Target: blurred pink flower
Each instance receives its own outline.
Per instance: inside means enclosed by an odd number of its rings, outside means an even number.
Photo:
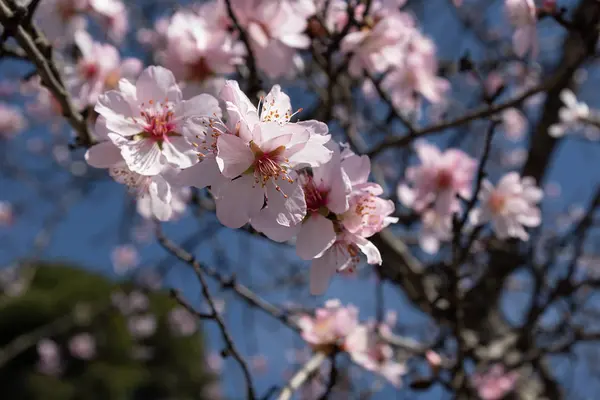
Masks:
[[[37,344],[37,351],[39,359],[37,366],[39,371],[44,374],[51,375],[57,375],[61,373],[62,367],[62,362],[60,354],[60,350],[56,342],[51,339],[43,338]]]
[[[91,334],[87,333],[81,333],[76,335],[71,338],[68,344],[69,351],[74,357],[86,360],[92,359],[96,354],[96,343],[95,339]]]
[[[459,210],[460,206],[457,195],[467,199],[471,196],[472,179],[476,168],[476,161],[461,150],[451,149],[442,152],[435,146],[422,141],[415,144],[415,149],[422,165],[406,168],[406,182],[412,184],[411,188],[405,183],[398,185],[397,194],[402,204],[420,213],[431,206],[440,214],[450,214]]]
[[[513,47],[515,52],[519,57],[523,57],[529,52],[531,56],[535,58],[539,51],[536,25],[537,21],[537,11],[533,0],[505,0],[505,7],[509,21],[514,26],[515,30],[513,34]]]
[[[232,0],[232,7],[240,24],[248,34],[257,65],[269,78],[274,79],[294,73],[294,59],[297,49],[307,49],[311,42],[304,32],[307,26],[306,16],[298,13],[289,0],[274,1],[268,0]]]
[[[371,323],[360,326],[352,332],[346,340],[344,347],[351,357],[354,362],[366,369],[381,375],[396,387],[400,386],[402,377],[406,372],[406,366],[395,359],[393,349],[380,335],[375,323]],[[383,333],[390,333],[390,329],[388,325],[384,323],[379,325],[379,329]]]
[[[21,109],[10,105],[5,104],[0,102],[0,139],[9,139],[13,137],[19,133],[27,127],[27,122],[22,113]]]
[[[482,224],[491,220],[496,235],[501,239],[513,237],[528,241],[529,236],[523,227],[535,227],[541,224],[541,213],[536,204],[540,202],[543,197],[543,191],[537,187],[533,178],[529,177],[522,178],[517,172],[510,172],[502,177],[495,188],[487,179],[483,181],[479,197],[481,207],[473,211],[470,217],[473,224]]]
[[[525,116],[522,112],[515,108],[507,108],[501,115],[505,135],[510,141],[517,142],[523,139],[527,129],[528,121]]]
[[[0,227],[7,227],[13,224],[15,219],[14,216],[14,212],[12,204],[6,201],[0,201]]]
[[[121,313],[127,315],[139,312],[147,311],[149,305],[149,301],[146,295],[139,291],[135,290],[128,294],[121,292],[116,292],[111,295],[111,301],[113,305],[119,309]]]
[[[317,308],[314,316],[304,315],[298,319],[298,324],[302,332],[303,339],[313,346],[338,346],[351,333],[358,327],[358,309],[351,305],[346,307],[342,306],[339,300],[333,299],[326,302],[324,308]]]
[[[514,371],[507,373],[502,365],[496,364],[484,373],[478,373],[473,375],[472,379],[472,383],[476,389],[479,396],[482,400],[500,400],[513,390],[518,379],[518,373]]]
[[[150,314],[144,315],[135,315],[129,317],[127,323],[128,329],[131,334],[134,338],[143,339],[151,336],[155,333],[157,326],[156,316]]]
[[[172,330],[176,335],[183,336],[189,336],[193,334],[197,331],[197,322],[195,317],[189,311],[182,307],[178,306],[170,311],[168,315],[168,321]]]
[[[123,274],[135,267],[139,265],[139,254],[134,246],[129,244],[124,244],[126,245],[121,245],[114,248],[111,253],[111,258],[115,272],[118,274]]]

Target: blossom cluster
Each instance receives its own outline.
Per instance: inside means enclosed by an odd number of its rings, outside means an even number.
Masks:
[[[95,109],[99,116],[96,123],[96,135],[100,142],[86,152],[86,161],[96,168],[108,168],[113,179],[127,186],[148,205],[154,217],[163,221],[173,219],[176,196],[190,186],[201,188],[210,187],[216,206],[216,216],[223,225],[236,229],[248,224],[271,239],[280,242],[296,239],[297,254],[304,260],[313,260],[311,271],[311,293],[323,293],[335,271],[355,270],[361,252],[365,254],[369,264],[381,264],[382,260],[378,249],[367,239],[395,221],[393,202],[382,199],[383,189],[379,185],[368,182],[370,163],[367,156],[358,156],[349,149],[331,141],[327,125],[313,120],[295,122],[289,97],[276,84],[257,109],[234,81],[226,81],[218,98],[203,93],[185,101],[173,74],[167,68],[152,66],[143,71],[135,84],[125,79],[119,81],[117,90],[108,91],[99,96]]]
[[[400,385],[402,376],[406,373],[406,367],[394,357],[393,348],[384,340],[383,335],[391,333],[391,327],[395,322],[393,317],[388,319],[384,322],[378,324],[372,321],[362,324],[358,322],[358,309],[351,305],[344,307],[337,298],[326,302],[325,307],[316,309],[314,316],[302,315],[298,321],[302,334],[303,339],[317,351],[328,353],[336,351],[346,351],[355,363],[370,371],[381,375],[396,386]]]
[[[414,146],[421,164],[408,168],[405,175],[406,181],[399,185],[397,191],[398,198],[406,207],[410,208],[420,215],[423,226],[420,238],[420,244],[423,250],[429,253],[435,253],[439,250],[440,242],[450,240],[452,236],[452,216],[464,211],[463,200],[471,200],[477,166],[477,161],[461,150],[451,149],[442,152],[432,144],[422,141]],[[541,222],[540,211],[536,204],[542,200],[543,192],[536,185],[533,179],[529,177],[521,178],[516,172],[509,172],[501,178],[496,188],[487,178],[483,180],[481,189],[478,194],[479,207],[471,212],[469,218],[474,225],[480,225],[490,221],[497,236],[502,239],[513,237],[527,241],[528,235],[524,228],[538,226]]]

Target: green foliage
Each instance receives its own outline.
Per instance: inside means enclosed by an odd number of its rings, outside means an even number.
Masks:
[[[17,297],[2,296],[0,304],[0,347],[4,349],[17,338],[27,343],[24,350],[0,367],[0,384],[3,399],[82,400],[104,400],[203,399],[213,378],[206,368],[201,334],[179,335],[168,322],[168,314],[178,304],[165,293],[148,293],[148,309],[131,313],[122,311],[110,301],[114,293],[128,293],[133,287],[112,282],[106,278],[75,267],[53,264],[35,265],[36,272],[27,290]],[[57,375],[40,372],[37,342],[45,337],[55,341],[60,349],[61,368]],[[68,342],[79,333],[88,333],[93,336],[96,346],[95,356],[88,360],[83,360],[70,352]],[[150,314],[156,318],[156,329],[152,335],[142,338],[132,335],[128,326],[130,316]]]

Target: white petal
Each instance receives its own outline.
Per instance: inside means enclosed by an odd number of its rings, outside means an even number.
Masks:
[[[221,117],[221,111],[218,100],[214,97],[208,94],[201,94],[190,99],[180,102],[174,111],[177,118],[186,117],[198,116]]]
[[[136,172],[142,175],[150,176],[159,174],[164,166],[162,159],[162,154],[157,143],[149,139],[140,139],[142,140],[129,141],[121,147],[121,153],[129,168],[134,172]]]
[[[267,206],[272,214],[276,216],[275,222],[284,226],[289,226],[301,223],[307,213],[306,203],[304,193],[297,179],[292,183],[285,181],[278,181],[279,190],[277,190],[274,183],[268,183],[266,187],[267,202]]]
[[[179,136],[169,137],[169,140],[165,140],[162,144],[162,153],[167,161],[175,166],[182,169],[190,167],[198,162],[198,156],[194,148],[187,140],[186,138]]]
[[[212,156],[204,159],[192,167],[182,170],[178,176],[176,182],[183,186],[193,186],[198,188],[202,188],[213,185],[221,179],[224,179],[219,169],[215,158]]]
[[[336,235],[332,221],[327,219],[319,214],[313,214],[306,219],[302,224],[296,242],[296,252],[299,257],[305,260],[310,260],[314,258],[321,257],[326,250],[336,241]]]
[[[141,131],[140,126],[134,122],[133,117],[132,110],[129,103],[121,93],[116,91],[108,91],[99,97],[94,110],[106,118],[106,125],[109,130],[124,136],[129,136],[137,134]]]
[[[217,217],[222,224],[230,228],[236,229],[241,227],[248,222],[259,213],[264,203],[264,190],[259,186],[255,186],[253,175],[244,175],[239,178],[219,186],[216,194]]]
[[[159,66],[150,66],[143,71],[136,83],[136,91],[138,101],[143,102],[153,101],[162,102],[167,100],[176,104],[180,102],[182,98],[182,94],[177,84],[173,73],[167,69]]]
[[[123,160],[120,149],[110,141],[104,141],[93,146],[88,149],[85,155],[85,159],[90,166],[97,168],[108,168]]]
[[[333,247],[324,253],[322,257],[313,260],[310,269],[310,291],[311,295],[322,295],[327,289],[331,279],[336,272],[341,261],[337,259],[344,254],[339,252]]]

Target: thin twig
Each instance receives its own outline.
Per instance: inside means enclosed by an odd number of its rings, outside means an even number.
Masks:
[[[328,357],[326,353],[317,351],[299,371],[297,371],[284,388],[277,400],[288,400],[292,398],[294,392],[296,391],[312,376]]]

